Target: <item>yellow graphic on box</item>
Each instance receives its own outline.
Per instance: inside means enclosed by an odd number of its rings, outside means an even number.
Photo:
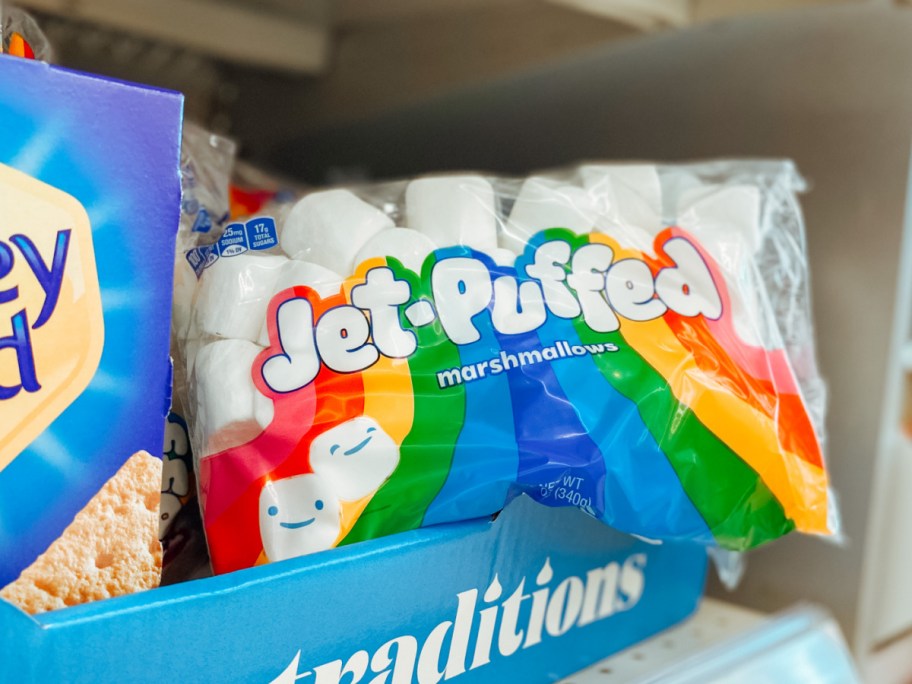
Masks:
[[[84,391],[94,375],[100,361],[104,338],[102,307],[89,219],[85,209],[74,197],[10,167],[0,164],[0,417],[0,470],[4,469]]]

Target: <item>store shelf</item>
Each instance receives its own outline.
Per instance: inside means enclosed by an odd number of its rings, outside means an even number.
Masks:
[[[909,684],[910,659],[909,655],[912,651],[912,632],[907,632],[886,643],[874,648],[867,656],[863,668],[865,681],[880,684]]]
[[[316,74],[325,70],[329,62],[331,41],[329,21],[331,7],[326,0],[300,0],[290,3],[273,0],[259,0],[253,8],[241,3],[226,3],[209,0],[157,0],[153,3],[137,0],[17,0],[25,8],[122,31],[167,45],[171,44],[240,64],[264,68],[274,68],[295,73]]]
[[[856,684],[860,681],[839,629],[829,615],[814,607],[800,607],[776,616],[768,616],[720,601],[706,599],[696,614],[681,625],[623,651],[563,680],[560,684],[644,684],[661,682],[665,684],[734,684],[738,682],[773,682],[780,684],[823,682],[830,684]]]
[[[724,641],[734,634],[743,633],[761,624],[765,618],[762,614],[714,599],[705,599],[694,616],[680,625],[609,658],[564,680],[560,684],[618,684],[647,676],[685,659],[694,653],[711,647]]]
[[[898,433],[891,456],[883,465],[889,472],[881,503],[884,508],[883,526],[878,532],[878,583],[880,591],[872,598],[872,618],[870,626],[870,638],[876,646],[893,639],[912,628],[912,585],[908,582],[909,570],[912,565],[912,527],[908,524],[912,517],[912,499],[907,494],[912,484],[912,441],[905,435]]]

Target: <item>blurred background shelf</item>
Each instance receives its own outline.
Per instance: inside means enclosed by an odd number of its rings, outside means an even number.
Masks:
[[[829,684],[855,684],[860,681],[840,631],[833,618],[816,607],[802,606],[775,616],[767,616],[723,601],[707,599],[693,617],[680,625],[563,680],[561,684],[738,684],[745,682],[768,682],[778,684],[806,684],[810,682],[825,682]]]
[[[513,77],[640,38],[706,25],[722,31],[726,20],[755,18],[786,11],[873,4],[867,0],[550,0],[247,0],[14,0],[38,17],[62,63],[89,71],[171,87],[188,94],[187,113],[206,126],[238,137],[245,155],[276,164],[277,152],[302,136],[390,114],[455,93]]]

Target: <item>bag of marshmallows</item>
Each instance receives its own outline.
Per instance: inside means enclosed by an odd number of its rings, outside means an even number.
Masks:
[[[757,161],[674,165],[595,164],[518,179],[455,174],[318,191],[207,233],[195,233],[182,267],[193,281],[177,327],[205,529],[215,572],[226,572],[416,528],[491,515],[519,492],[548,505],[576,507],[622,531],[654,539],[687,539],[738,551],[756,546],[795,530],[823,535],[835,532],[822,451],[823,387],[815,366],[802,220],[796,197],[803,183],[789,162]]]

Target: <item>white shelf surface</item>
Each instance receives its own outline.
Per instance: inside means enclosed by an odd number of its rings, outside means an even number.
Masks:
[[[768,616],[717,600],[705,599],[696,614],[681,624],[564,679],[560,684],[692,684],[733,684],[743,682],[755,682],[765,684],[810,684],[817,682],[832,684],[859,684],[859,680],[841,634],[831,617],[812,607],[803,607],[775,616]]]
[[[880,505],[884,507],[883,523],[880,532],[877,574],[878,590],[872,598],[872,621],[869,634],[874,645],[892,640],[912,628],[912,585],[909,581],[909,569],[912,565],[912,498],[907,495],[912,483],[912,441],[903,434],[896,434],[893,456],[882,465],[889,473],[885,490],[881,491]]]

